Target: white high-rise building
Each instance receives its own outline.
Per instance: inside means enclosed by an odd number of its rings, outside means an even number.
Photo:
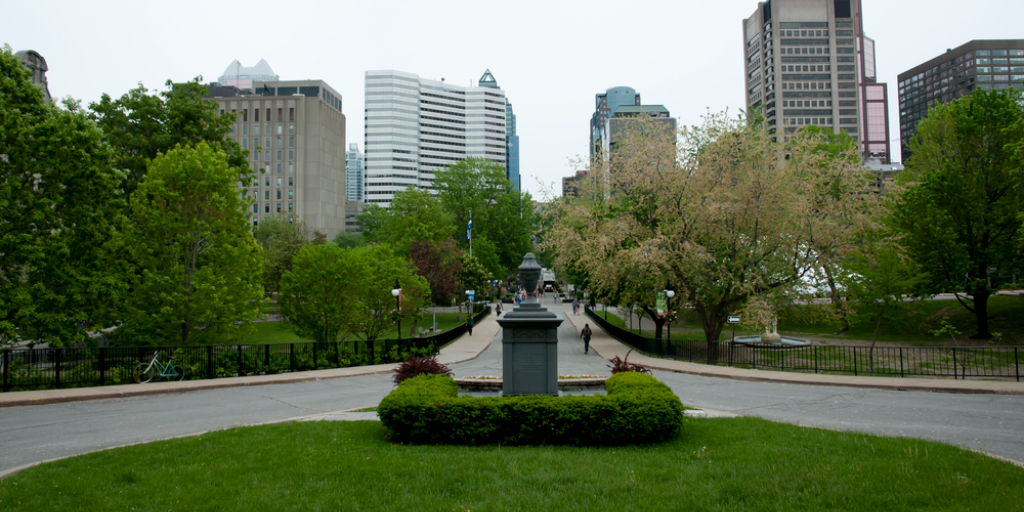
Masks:
[[[410,186],[434,192],[433,184],[435,173],[470,156],[486,158],[506,167],[506,100],[504,91],[495,87],[458,86],[446,82],[423,79],[415,74],[391,70],[365,72],[365,203],[388,207],[395,193]]]

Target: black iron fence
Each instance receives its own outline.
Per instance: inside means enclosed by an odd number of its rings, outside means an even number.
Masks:
[[[432,336],[397,339],[379,339],[372,341],[315,342],[274,344],[250,344],[195,346],[12,349],[0,351],[0,362],[2,377],[2,391],[99,386],[131,383],[133,368],[141,362],[149,363],[155,350],[161,351],[160,360],[165,363],[171,357],[185,369],[185,379],[208,379],[240,376],[273,374],[397,362],[405,359],[409,354],[421,356],[433,354],[465,333],[468,325],[464,324]],[[474,316],[474,323],[478,323],[492,311],[486,306]]]
[[[824,373],[889,376],[935,376],[961,378],[1010,378],[1020,381],[1024,351],[1014,347],[883,347],[853,346],[763,346],[732,342],[718,342],[673,340],[660,340],[644,337],[612,324],[587,307],[586,314],[612,337],[643,354],[705,364]]]

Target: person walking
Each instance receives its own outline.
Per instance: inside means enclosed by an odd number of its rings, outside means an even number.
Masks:
[[[473,326],[473,319],[472,312],[469,313],[467,324],[468,329],[468,333],[471,337],[472,336]]]
[[[579,306],[578,300],[575,297],[572,302],[572,308],[574,315],[578,316]]]
[[[589,345],[592,335],[592,331],[588,324],[586,324],[582,331],[580,336],[584,342],[585,355],[589,353]]]

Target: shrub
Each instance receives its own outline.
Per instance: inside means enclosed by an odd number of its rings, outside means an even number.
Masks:
[[[446,375],[422,375],[405,380],[380,403],[377,410],[383,425],[389,429],[395,441],[425,444],[444,444],[569,445],[586,446],[636,444],[665,441],[675,436],[681,426],[682,404],[667,386],[646,374],[631,372],[614,375],[606,382],[607,395],[581,396],[459,397],[456,382]]]
[[[438,362],[435,356],[424,357],[418,358],[413,355],[409,355],[407,360],[399,365],[393,379],[396,384],[399,384],[405,380],[415,376],[427,374],[434,375],[442,375],[451,376],[453,374],[448,367]]]
[[[628,363],[628,357],[632,350],[631,348],[627,353],[625,357],[621,359],[617,356],[610,360],[612,364],[607,366],[610,368],[613,375],[621,372],[637,372],[651,375],[651,370],[641,364],[633,363]]]

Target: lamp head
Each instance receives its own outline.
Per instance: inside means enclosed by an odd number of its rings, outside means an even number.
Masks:
[[[675,296],[675,292],[672,290],[668,290],[667,289],[666,294],[668,298],[672,298]]]

